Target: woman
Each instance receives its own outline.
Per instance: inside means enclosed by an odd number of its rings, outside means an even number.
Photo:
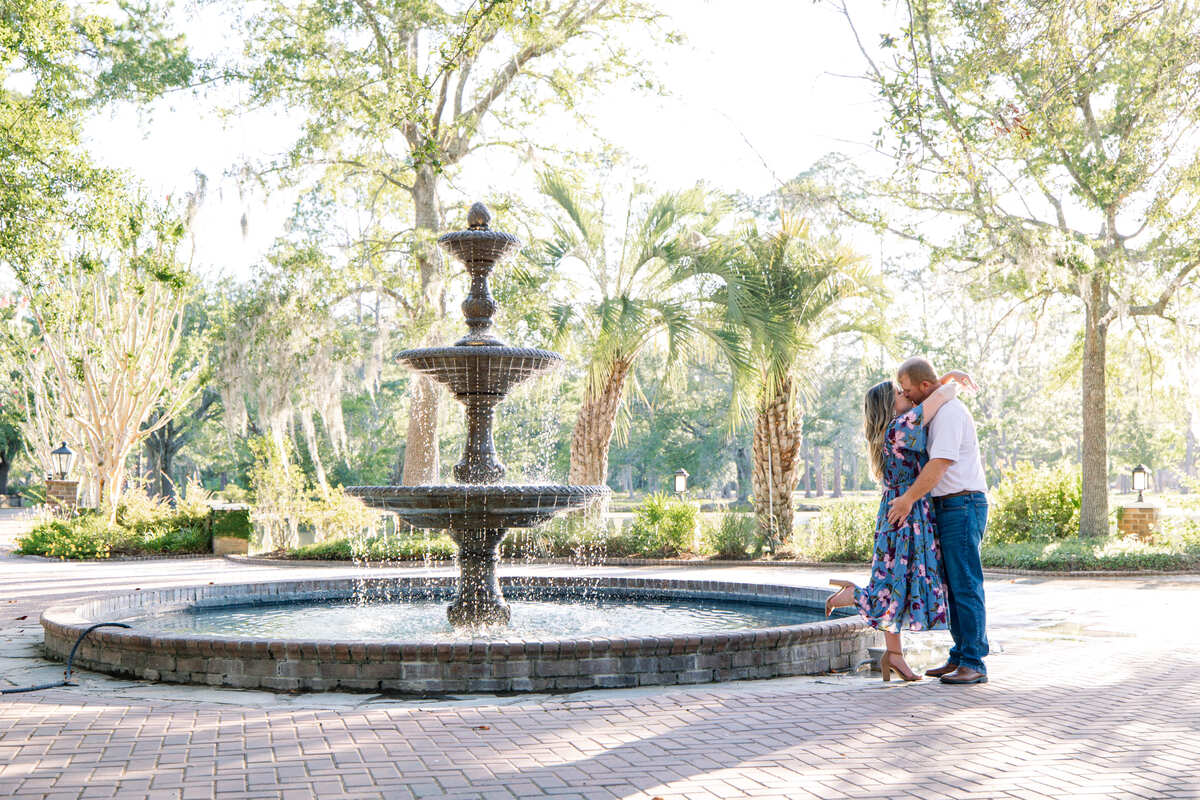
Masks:
[[[916,408],[890,380],[879,383],[867,392],[864,407],[864,431],[872,473],[885,487],[877,517],[871,581],[864,589],[846,581],[830,580],[841,589],[826,601],[827,616],[837,607],[855,605],[868,624],[884,633],[886,647],[879,664],[883,680],[889,682],[893,668],[907,681],[920,680],[903,660],[900,631],[905,628],[916,631],[947,628],[948,611],[932,504],[927,496],[915,502],[907,519],[897,527],[888,523],[886,515],[891,501],[906,491],[927,461],[925,427],[943,405],[957,395],[957,382],[974,389],[974,383],[966,373],[954,370],[940,378],[943,385]]]

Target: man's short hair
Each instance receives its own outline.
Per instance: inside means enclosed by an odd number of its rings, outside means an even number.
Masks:
[[[938,376],[932,364],[926,358],[915,356],[903,362],[897,370],[897,379],[907,376],[910,382],[916,386],[924,382],[937,383]]]

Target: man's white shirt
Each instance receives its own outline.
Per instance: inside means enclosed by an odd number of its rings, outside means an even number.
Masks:
[[[928,425],[928,454],[931,459],[946,459],[953,462],[930,494],[935,497],[966,491],[987,492],[987,484],[981,461],[975,423],[969,410],[958,398],[945,402]]]

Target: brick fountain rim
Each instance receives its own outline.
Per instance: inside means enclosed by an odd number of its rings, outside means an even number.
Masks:
[[[82,642],[74,662],[78,667],[144,680],[284,691],[379,691],[417,694],[552,691],[698,683],[791,676],[853,669],[867,658],[867,649],[877,644],[878,635],[856,615],[790,626],[677,636],[524,640],[404,641],[397,642],[273,640],[203,635],[149,634],[114,628],[97,629]],[[41,616],[48,656],[63,660],[81,632],[95,622],[195,607],[345,598],[351,596],[400,596],[453,588],[453,577],[352,577],[152,589],[48,608]],[[515,576],[501,579],[508,586],[565,590],[586,588],[598,594],[632,594],[820,606],[828,589],[719,581],[621,577]]]

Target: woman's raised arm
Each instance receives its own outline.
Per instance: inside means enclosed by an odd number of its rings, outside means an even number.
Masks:
[[[923,422],[927,425],[934,417],[942,406],[957,396],[959,384],[952,379],[949,383],[945,383],[926,398],[921,405]]]

